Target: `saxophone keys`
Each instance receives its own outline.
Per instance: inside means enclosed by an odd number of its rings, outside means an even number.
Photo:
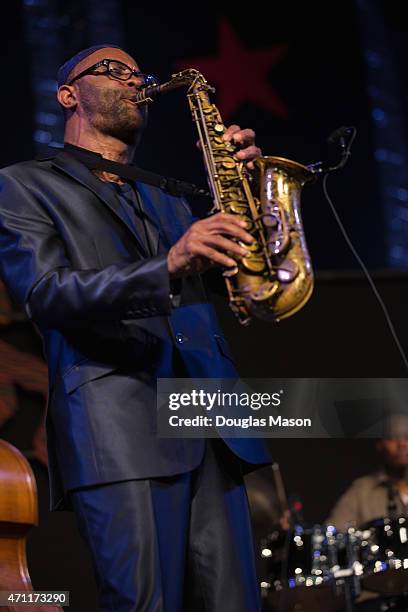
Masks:
[[[234,154],[235,153],[237,149],[236,145],[229,141],[229,142],[224,141],[223,140],[226,151],[230,154]]]
[[[217,173],[225,182],[229,182],[234,181],[235,177],[234,175],[234,171],[231,169],[226,169],[222,167],[218,167],[220,168],[217,168]]]
[[[226,144],[224,140],[220,137],[218,136],[214,136],[213,139],[214,148],[217,149],[224,149]]]
[[[226,278],[229,278],[236,275],[239,271],[238,266],[236,265],[226,269],[222,272],[222,276]]]
[[[263,225],[268,228],[275,228],[279,225],[280,219],[275,215],[271,213],[266,213],[258,217],[262,219],[262,221]]]
[[[220,162],[223,168],[228,169],[235,169],[236,166],[235,161],[227,157],[220,159]]]
[[[225,131],[225,127],[223,124],[219,123],[216,123],[213,128],[216,133],[219,134],[223,134]]]
[[[252,218],[250,218],[244,214],[241,214],[240,216],[240,220],[245,222],[247,224],[246,225],[244,229],[250,233],[252,233],[252,232],[254,228],[254,222]],[[244,212],[247,212],[247,207],[246,207]]]
[[[283,283],[290,283],[296,278],[299,273],[299,268],[295,261],[290,260],[286,260],[283,264],[280,265],[277,271],[277,276],[279,281]]]
[[[242,220],[244,220],[248,223],[246,229],[248,229],[249,223],[249,219],[243,217],[243,213],[247,212],[247,207],[245,202],[235,201],[230,201],[225,204],[228,206],[229,210],[233,212],[234,213],[241,215]]]
[[[258,252],[260,251],[260,247],[259,242],[255,240],[251,243],[246,243],[242,241],[238,241],[238,244],[244,248],[248,251],[248,254],[243,257],[248,257],[254,253]]]
[[[272,254],[276,256],[281,254],[282,253],[286,250],[285,243],[281,234],[277,234],[276,236],[269,237],[268,242],[268,249]]]
[[[252,273],[260,273],[264,271],[266,266],[264,259],[261,257],[256,257],[250,256],[253,254],[248,254],[248,256],[244,256],[241,261],[242,267],[246,270]]]
[[[279,281],[267,281],[255,292],[251,296],[253,301],[260,302],[269,299],[275,295],[279,289]]]

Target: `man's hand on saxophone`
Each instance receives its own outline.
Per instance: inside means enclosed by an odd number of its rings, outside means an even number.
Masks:
[[[238,146],[239,150],[235,153],[235,157],[240,161],[245,161],[248,169],[253,170],[254,168],[253,160],[262,155],[261,149],[255,144],[255,132],[251,129],[241,129],[240,126],[234,124],[228,127],[223,135],[223,139],[228,142],[232,141],[234,145]]]
[[[241,129],[240,125],[233,124],[227,128],[222,137],[226,142],[231,142],[240,149],[234,154],[237,160],[246,162],[246,165],[249,170],[253,170],[254,168],[253,160],[262,155],[262,151],[255,143],[255,133],[251,128]],[[199,139],[197,142],[197,147],[201,150],[201,143]]]
[[[169,272],[172,278],[197,274],[217,265],[227,269],[237,265],[230,255],[235,254],[240,257],[246,254],[247,250],[238,244],[239,240],[250,244],[254,239],[245,229],[246,223],[242,221],[235,215],[224,213],[218,213],[208,218],[196,222],[189,229],[170,250],[167,259]],[[247,168],[253,169],[253,160],[262,154],[260,148],[255,145],[255,132],[251,129],[242,129],[237,125],[231,125],[224,132],[223,139],[239,147],[235,155],[238,160],[247,162]],[[200,141],[196,145],[201,148]]]
[[[239,245],[236,241],[242,241],[250,244],[254,239],[244,228],[246,224],[235,215],[224,213],[217,213],[211,217],[195,222],[171,248],[168,254],[167,263],[170,276],[174,278],[200,273],[212,267],[218,265],[228,269],[237,264],[227,253],[235,254],[241,257],[247,253],[246,249]]]

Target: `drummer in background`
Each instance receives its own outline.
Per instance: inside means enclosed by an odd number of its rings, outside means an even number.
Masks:
[[[388,517],[408,515],[408,415],[393,415],[390,419],[388,425],[388,438],[379,439],[376,443],[376,449],[380,456],[382,466],[380,470],[368,475],[356,479],[335,504],[326,523],[334,525],[339,531],[346,531],[350,524],[359,527],[379,517]]]

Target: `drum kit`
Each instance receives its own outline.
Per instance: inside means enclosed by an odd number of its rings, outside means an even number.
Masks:
[[[275,530],[262,541],[260,553],[262,560],[261,590],[265,603],[264,609],[279,612],[334,612],[340,610],[360,610],[356,601],[370,598],[360,596],[363,591],[382,595],[381,606],[378,610],[392,610],[392,598],[408,595],[408,517],[401,516],[393,519],[384,518],[373,521],[360,529],[350,528],[347,533],[338,532],[334,526],[315,525],[309,529],[297,524],[287,531]],[[388,609],[384,602],[388,599],[390,603]]]
[[[338,612],[383,611],[408,612],[408,516],[395,516],[374,520],[360,528],[350,527],[344,534],[331,525],[304,526],[295,513],[291,513],[289,529],[277,528],[260,541],[260,578],[264,612]],[[278,478],[276,481],[278,492],[282,485]]]

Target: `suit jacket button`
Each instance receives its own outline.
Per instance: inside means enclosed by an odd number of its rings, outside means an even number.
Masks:
[[[176,342],[179,344],[183,344],[187,339],[187,338],[184,334],[180,333],[177,333],[175,336]]]

